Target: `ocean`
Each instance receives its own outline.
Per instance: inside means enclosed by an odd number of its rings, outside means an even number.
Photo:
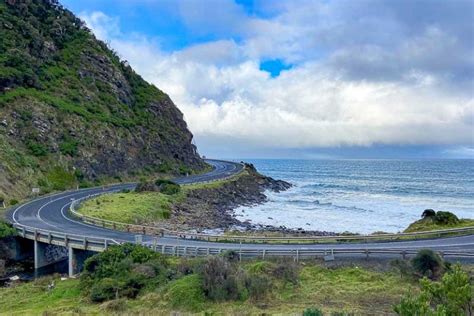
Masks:
[[[372,233],[377,231],[392,232],[402,231],[411,223],[419,218],[423,211],[428,208],[454,212],[458,217],[474,218],[474,160],[284,160],[244,159],[244,161],[253,163],[259,172],[277,179],[282,179],[295,185],[288,191],[279,193],[267,192],[268,202],[261,205],[250,207],[241,207],[234,211],[239,220],[263,225],[286,226],[287,228],[336,232]]]

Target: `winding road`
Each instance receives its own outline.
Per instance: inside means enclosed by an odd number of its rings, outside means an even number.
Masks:
[[[90,195],[111,192],[126,189],[133,189],[136,184],[118,184],[105,187],[91,188],[64,192],[39,198],[18,206],[7,213],[7,220],[19,227],[23,227],[55,233],[72,235],[87,238],[101,238],[116,243],[135,242],[135,234],[113,230],[87,224],[70,217],[67,211],[73,201]],[[438,251],[472,255],[471,260],[474,260],[474,235],[424,240],[389,242],[310,244],[247,244],[210,242],[198,240],[182,239],[172,236],[164,236],[158,239],[159,244],[165,246],[182,246],[225,249],[232,250],[240,250],[244,248],[248,250],[267,251],[283,250],[290,251],[315,250],[362,249],[375,251],[387,249],[412,251],[423,248],[430,248]],[[178,178],[173,181],[181,184],[198,183],[226,178],[240,172],[243,168],[242,164],[232,162],[216,160],[206,160],[206,162],[213,166],[213,170],[204,174]],[[154,237],[150,236],[143,236],[143,242],[151,244]],[[363,256],[355,254],[342,255],[352,257]],[[388,255],[381,254],[377,256],[383,257]]]

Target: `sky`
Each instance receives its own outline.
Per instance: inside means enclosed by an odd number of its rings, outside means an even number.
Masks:
[[[97,37],[107,43],[144,78],[168,94],[183,113],[201,154],[222,158],[301,158],[305,159],[358,158],[474,158],[474,2],[459,0],[356,0],[267,1],[261,0],[80,0],[62,0],[63,5],[84,20]]]

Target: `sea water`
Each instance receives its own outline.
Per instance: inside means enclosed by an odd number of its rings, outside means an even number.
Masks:
[[[474,160],[257,160],[247,159],[244,161],[253,163],[260,173],[292,183],[294,187],[282,193],[265,192],[269,201],[261,205],[250,207],[241,207],[235,210],[235,216],[241,221],[248,221],[254,224],[281,226],[297,229],[337,232],[371,233],[376,231],[393,232],[403,231],[408,225],[419,218],[424,209],[451,211],[461,218],[474,218]]]

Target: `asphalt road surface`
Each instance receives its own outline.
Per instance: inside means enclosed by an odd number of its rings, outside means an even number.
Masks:
[[[7,218],[11,223],[24,225],[36,229],[65,234],[78,236],[102,238],[117,242],[135,242],[135,234],[103,228],[86,224],[68,216],[67,211],[73,200],[85,197],[92,194],[112,192],[124,189],[133,189],[136,184],[120,184],[104,187],[92,188],[63,192],[55,195],[45,196],[18,206],[7,213]],[[474,235],[425,240],[389,242],[384,242],[325,244],[254,244],[220,243],[186,239],[180,239],[170,236],[159,237],[159,245],[173,245],[196,247],[213,247],[232,250],[244,249],[259,250],[271,250],[332,249],[361,249],[376,250],[381,249],[414,250],[424,248],[429,248],[440,251],[450,251],[474,253]],[[189,184],[210,181],[228,177],[241,171],[243,166],[237,163],[215,160],[206,160],[213,166],[213,170],[205,174],[174,179],[178,184]],[[144,236],[143,242],[152,243],[152,236]]]

